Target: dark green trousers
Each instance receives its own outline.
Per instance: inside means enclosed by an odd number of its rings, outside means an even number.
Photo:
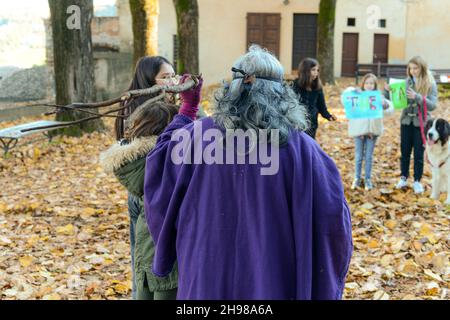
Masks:
[[[136,297],[137,300],[176,300],[177,293],[177,289],[166,290],[158,291],[150,291],[147,284],[147,281],[145,280],[144,286],[140,288],[140,286],[137,286]]]

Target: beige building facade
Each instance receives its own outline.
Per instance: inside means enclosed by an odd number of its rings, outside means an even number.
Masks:
[[[380,61],[395,64],[405,64],[413,55],[422,55],[432,68],[450,68],[449,44],[450,40],[450,20],[446,15],[450,10],[450,0],[337,0],[334,52],[334,73],[336,77],[353,75],[355,63],[372,63]],[[200,70],[204,75],[207,83],[215,83],[230,77],[230,69],[234,60],[244,53],[250,42],[258,42],[276,52],[288,75],[294,70],[303,56],[314,56],[317,40],[317,17],[320,0],[198,0],[199,8],[199,50]],[[176,18],[172,0],[160,0],[160,12],[158,29],[158,53],[173,61],[176,42]],[[128,33],[121,28],[121,33]]]
[[[408,58],[417,54],[422,55],[428,62],[431,68],[442,69],[450,69],[450,21],[449,17],[450,7],[450,0],[417,0],[413,3],[409,4],[408,9],[406,25],[406,36],[405,47],[406,57]]]
[[[279,58],[288,73],[291,73],[293,41],[293,25],[294,13],[302,13],[317,14],[320,0],[292,0],[286,5],[283,0],[198,0],[199,8],[199,52],[200,70],[204,75],[206,83],[217,83],[230,76],[230,70],[235,59],[247,51],[247,13],[275,13],[280,14],[279,43]],[[160,0],[159,35],[158,41],[159,45],[159,54],[167,57],[173,62],[174,42],[173,37],[176,33],[176,18],[172,1]]]

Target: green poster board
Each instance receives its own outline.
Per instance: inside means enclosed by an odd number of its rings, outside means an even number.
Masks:
[[[408,104],[407,102],[406,87],[406,81],[404,80],[399,80],[390,84],[391,94],[391,101],[393,102],[394,108],[394,109],[399,110],[406,108]]]

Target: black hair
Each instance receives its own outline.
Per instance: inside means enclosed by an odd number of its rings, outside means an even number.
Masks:
[[[156,84],[156,77],[160,70],[162,65],[167,64],[172,65],[166,58],[159,56],[144,56],[137,62],[134,75],[128,90],[135,90],[149,88]],[[118,114],[127,117],[133,113],[135,109],[146,101],[155,96],[148,95],[144,96],[138,97],[130,101],[125,101],[120,104],[122,106],[128,105],[128,107],[120,111]],[[124,136],[124,122],[125,118],[117,118],[115,124],[116,139],[121,140]]]

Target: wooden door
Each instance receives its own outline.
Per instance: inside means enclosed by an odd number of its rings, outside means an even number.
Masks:
[[[358,33],[344,33],[343,36],[342,59],[342,65],[341,76],[348,76],[352,77],[355,76],[356,66],[358,62],[358,40],[359,36]]]
[[[373,63],[377,63],[379,62],[384,63],[388,63],[388,51],[389,35],[387,34],[375,34],[374,37],[373,61]]]
[[[273,53],[279,58],[280,46],[280,26],[281,16],[280,14],[266,13],[247,13],[247,48],[252,44],[257,44],[262,47],[266,48]]]
[[[300,62],[306,57],[315,58],[317,57],[317,14],[294,14],[293,46],[292,59],[292,70],[297,70]]]

